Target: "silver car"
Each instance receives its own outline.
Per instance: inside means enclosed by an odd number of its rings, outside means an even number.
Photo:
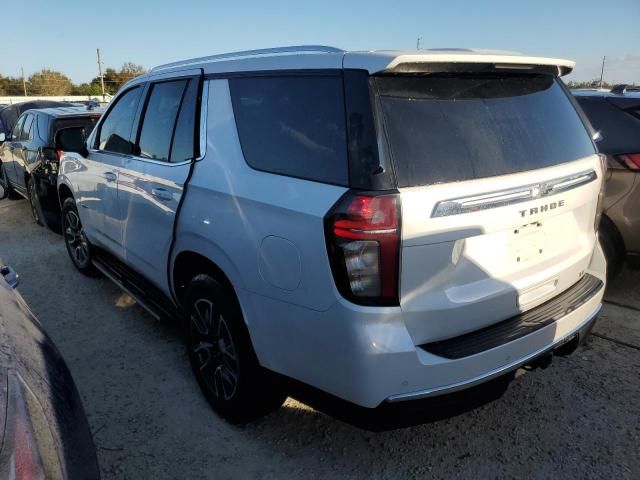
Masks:
[[[345,52],[331,47],[312,46],[233,53],[159,66],[123,87],[82,147],[63,156],[58,179],[66,245],[74,265],[85,274],[103,273],[127,291],[156,316],[184,318],[190,358],[197,379],[215,410],[232,422],[243,422],[279,407],[285,399],[287,379],[297,380],[364,408],[450,393],[482,383],[557,352],[564,354],[576,348],[593,325],[601,305],[606,267],[596,228],[605,169],[588,132],[559,76],[572,71],[573,61],[467,50]],[[83,132],[71,129],[66,136],[74,145]]]

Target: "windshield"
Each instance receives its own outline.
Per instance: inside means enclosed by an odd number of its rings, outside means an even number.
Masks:
[[[374,84],[378,95],[378,107],[381,112],[399,187],[468,180],[514,173],[551,166],[585,157],[595,153],[587,130],[558,80],[550,75],[526,74],[442,74],[426,76],[399,76],[377,77]]]

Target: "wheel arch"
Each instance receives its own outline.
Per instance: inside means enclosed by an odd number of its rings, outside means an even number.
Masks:
[[[205,274],[209,275],[217,281],[226,289],[233,294],[234,300],[240,307],[240,304],[234,284],[228,274],[214,261],[207,255],[196,250],[186,249],[176,254],[173,260],[170,277],[173,293],[180,306],[184,307],[184,303],[187,285],[194,277],[200,274]]]
[[[623,253],[626,253],[626,247],[624,239],[620,231],[614,221],[605,213],[603,213],[600,223],[600,227],[605,229],[612,234],[615,240],[623,250]]]
[[[63,183],[59,185],[58,190],[58,195],[61,208],[64,202],[67,198],[74,198],[73,193],[71,189],[67,184]]]

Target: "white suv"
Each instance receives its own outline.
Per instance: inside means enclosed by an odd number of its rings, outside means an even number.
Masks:
[[[487,381],[556,351],[566,353],[575,348],[591,328],[601,305],[606,269],[596,230],[604,172],[585,121],[559,77],[573,69],[571,61],[469,50],[351,52],[316,46],[261,50],[201,58],[160,66],[125,85],[81,148],[73,147],[84,132],[74,128],[60,135],[70,146],[60,165],[59,186],[67,248],[76,267],[88,275],[99,270],[135,296],[138,302],[160,318],[183,315],[193,369],[207,398],[220,414],[233,422],[247,421],[282,405],[286,394],[279,379],[290,377],[363,407],[445,394]]]

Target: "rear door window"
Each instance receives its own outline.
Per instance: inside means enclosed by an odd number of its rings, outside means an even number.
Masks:
[[[399,76],[377,77],[375,81],[378,103],[400,187],[460,181],[509,174],[547,167],[589,156],[594,153],[594,148],[586,128],[558,80],[554,76],[531,74],[526,75],[512,74],[444,74],[425,76]]]
[[[132,154],[134,150],[131,139],[132,129],[142,90],[140,87],[134,87],[125,93],[117,99],[117,103],[110,109],[100,127],[97,143],[97,148],[100,150],[123,154]]]
[[[234,113],[244,157],[251,167],[263,171],[322,182],[343,185],[348,185],[348,168],[343,85],[341,76],[302,76],[274,76],[234,78],[229,81]]]
[[[146,108],[139,141],[139,156],[160,161],[168,161],[170,156],[172,142],[174,137],[179,110],[183,99],[188,80],[181,80],[153,84]]]
[[[181,162],[194,158],[196,154],[195,149],[195,132],[198,83],[194,80],[190,80],[188,84],[179,111],[169,160],[174,163]]]

